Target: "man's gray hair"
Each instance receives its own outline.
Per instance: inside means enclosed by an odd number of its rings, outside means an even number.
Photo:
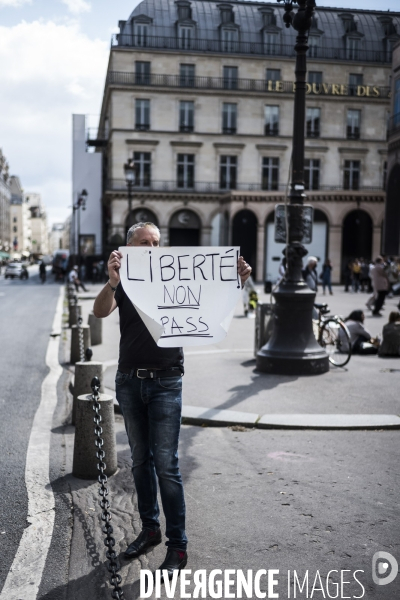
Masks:
[[[139,222],[130,227],[130,228],[127,233],[127,238],[126,242],[128,245],[130,241],[133,237],[135,233],[138,229],[145,228],[154,228],[158,233],[160,237],[160,231],[159,229],[154,223],[150,222]]]

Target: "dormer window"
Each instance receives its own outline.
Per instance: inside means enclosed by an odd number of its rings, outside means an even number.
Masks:
[[[279,41],[280,37],[279,34],[274,32],[264,31],[264,50],[266,54],[279,54],[280,50],[280,45]]]
[[[316,36],[310,35],[308,39],[308,43],[309,49],[308,53],[309,57],[316,57],[318,56],[318,52],[320,40],[319,36]]]
[[[178,20],[180,21],[191,20],[192,18],[192,13],[191,4],[189,1],[185,0],[178,0],[175,3],[177,7],[178,15]]]
[[[152,23],[152,19],[144,15],[140,15],[134,19],[133,23],[133,27],[134,45],[136,46],[145,47],[149,45],[149,37]]]
[[[281,28],[277,26],[276,16],[273,8],[264,6],[258,9],[262,16],[263,23],[263,27],[261,30],[262,41],[264,48],[264,52],[269,55],[274,54],[279,54],[280,52]]]
[[[179,47],[182,49],[188,49],[192,48],[193,44],[194,32],[194,26],[179,25],[178,28]]]
[[[223,4],[219,4],[218,7],[220,9],[221,23],[222,24],[234,24],[235,20],[232,4],[225,3]]]
[[[260,9],[259,9],[262,14],[263,22],[263,26],[266,27],[272,26],[276,26],[276,16],[274,13],[274,9],[272,8],[264,7]]]
[[[346,39],[346,58],[350,60],[358,60],[359,58],[360,44],[360,39],[356,38],[348,37]]]
[[[339,16],[342,20],[344,29],[344,36],[346,55],[346,59],[351,60],[360,60],[360,53],[362,38],[365,36],[357,30],[357,23],[354,18],[353,14],[349,12],[344,12],[339,14]]]
[[[348,12],[344,12],[337,15],[342,19],[343,23],[345,35],[353,32],[357,32],[357,24],[354,19],[354,15],[352,13]]]
[[[237,29],[223,28],[222,27],[221,32],[222,51],[227,52],[233,52],[237,51],[238,47],[238,40],[239,38]]]
[[[387,15],[382,16],[378,17],[383,29],[384,37],[382,41],[383,43],[383,48],[385,55],[385,60],[391,63],[392,56],[392,52],[394,44],[400,39],[400,37],[397,32],[396,27],[391,16]]]

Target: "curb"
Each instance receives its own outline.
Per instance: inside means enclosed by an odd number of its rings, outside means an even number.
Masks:
[[[182,406],[182,424],[189,425],[215,427],[224,427],[236,425],[248,428],[269,429],[304,429],[331,430],[400,429],[400,415],[374,414],[276,414],[262,415],[237,411],[188,406]],[[114,398],[114,413],[121,414],[119,405]],[[105,388],[105,393],[109,393],[115,396],[115,391]]]

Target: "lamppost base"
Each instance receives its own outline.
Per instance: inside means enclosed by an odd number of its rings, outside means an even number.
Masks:
[[[258,351],[256,361],[256,368],[260,371],[273,374],[292,375],[316,375],[326,373],[329,369],[329,358],[325,351],[316,341],[312,325],[312,316],[315,294],[303,283],[292,283],[283,282],[274,294],[276,304],[273,315],[274,323],[272,335],[268,343]]]

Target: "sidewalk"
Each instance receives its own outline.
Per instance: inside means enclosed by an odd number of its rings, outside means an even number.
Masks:
[[[326,595],[293,594],[293,581],[287,581],[287,572],[310,573],[310,591],[317,570],[326,581],[338,580],[341,570],[346,570],[345,581],[358,569],[367,597],[376,600],[393,600],[399,591],[398,583],[380,587],[371,582],[371,558],[376,551],[386,550],[399,558],[400,550],[397,520],[397,490],[392,475],[398,472],[398,432],[383,428],[384,415],[398,415],[400,360],[385,360],[374,357],[353,357],[346,370],[335,369],[324,375],[313,377],[274,376],[256,373],[253,351],[254,320],[243,318],[239,305],[227,338],[219,345],[187,350],[185,354],[184,409],[185,421],[197,411],[198,422],[205,426],[229,423],[233,411],[244,412],[227,427],[182,425],[179,449],[181,471],[185,486],[189,562],[187,568],[193,570],[234,569],[243,570],[279,569],[279,598],[330,597]],[[66,478],[71,493],[73,521],[68,580],[67,600],[105,600],[111,597],[105,554],[97,481],[80,480],[68,474]],[[157,569],[166,555],[162,544],[137,560],[127,561],[123,555],[125,548],[139,533],[141,528],[131,470],[130,452],[122,416],[116,413],[115,424],[119,470],[109,481],[112,522],[126,600],[140,598],[139,580],[141,569]],[[93,360],[104,361],[106,390],[113,392],[119,340],[118,313],[114,312],[103,324],[103,344],[93,347]],[[327,298],[333,312],[344,314],[364,305],[367,295],[348,295],[335,290],[335,295]],[[66,427],[66,473],[72,473],[74,427]],[[397,300],[388,300],[383,319],[367,319],[374,334],[379,334]],[[349,430],[354,419],[366,419],[365,415],[379,415],[373,429]],[[326,431],[318,420],[336,414],[335,426],[343,425],[343,415],[350,415],[342,428]],[[254,415],[266,415],[277,428],[267,430],[254,427]],[[361,597],[361,588],[352,578],[341,597]],[[94,300],[82,300],[84,323]],[[300,419],[306,427],[292,430],[279,428],[290,423],[300,428]],[[90,292],[81,296],[93,296],[101,286],[89,286]],[[267,594],[266,576],[260,589]],[[164,535],[165,523],[161,513],[161,528]],[[163,585],[160,598],[168,597]],[[173,598],[182,598],[179,587]],[[328,575],[335,568],[339,575]],[[52,595],[40,600],[55,600]],[[186,589],[193,594],[193,584]]]
[[[333,428],[400,427],[400,402],[398,396],[398,382],[400,370],[400,359],[385,359],[374,356],[353,356],[345,369],[331,367],[330,371],[324,375],[305,377],[272,375],[255,372],[254,341],[254,319],[244,317],[241,302],[239,302],[227,337],[220,344],[186,349],[185,354],[185,369],[183,399],[183,422],[192,424],[225,425],[238,424],[249,427],[300,427]],[[367,327],[373,335],[381,334],[383,325],[387,322],[389,312],[396,309],[400,298],[387,299],[382,318],[372,317],[364,305],[369,295],[365,293],[345,293],[337,286],[333,296],[318,295],[318,302],[326,301],[334,314],[346,315],[356,308],[365,309]],[[116,310],[109,318],[103,320],[103,344],[93,347],[93,359],[105,363],[104,384],[107,392],[115,396],[114,378],[117,366],[119,337],[118,314]],[[84,322],[93,305],[93,300],[84,300],[85,296],[93,298],[101,286],[90,286],[91,292],[80,295]],[[260,301],[268,302],[269,298],[258,288]]]

